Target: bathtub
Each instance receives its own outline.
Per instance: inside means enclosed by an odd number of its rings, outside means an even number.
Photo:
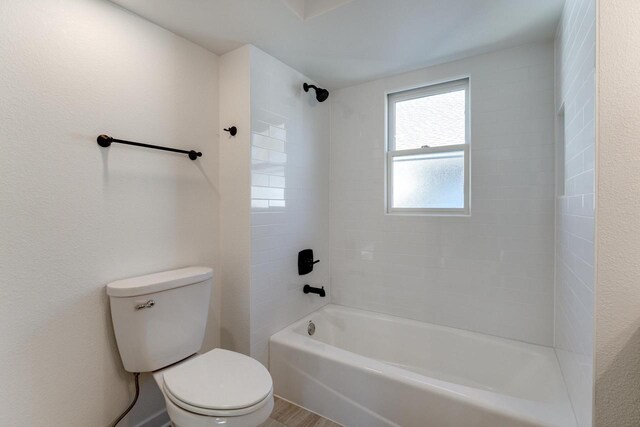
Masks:
[[[270,370],[273,378],[275,394],[348,427],[455,427],[544,426],[575,427],[575,420],[553,348],[551,348],[334,305],[328,305],[273,335],[270,340]],[[313,322],[316,331],[312,336],[308,334],[309,322]]]

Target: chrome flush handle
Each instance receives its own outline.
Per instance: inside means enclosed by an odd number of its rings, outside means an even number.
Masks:
[[[144,303],[136,305],[135,308],[137,310],[145,309],[146,308],[150,308],[154,306],[155,305],[155,301],[153,300],[149,300]]]

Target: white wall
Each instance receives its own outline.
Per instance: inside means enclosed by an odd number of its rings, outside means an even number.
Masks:
[[[221,345],[225,348],[246,354],[250,354],[250,334],[251,226],[250,195],[251,93],[251,46],[244,46],[220,57],[220,123],[222,128],[237,127],[239,132],[233,137],[226,131],[220,138],[220,182],[221,254],[222,316]]]
[[[332,302],[545,345],[553,344],[554,163],[553,106],[554,102],[553,43],[542,43],[523,46],[440,65],[337,91],[332,94],[331,194],[332,276]],[[385,93],[458,78],[470,75],[471,96],[471,217],[465,218],[385,215],[384,192],[385,132]]]
[[[251,354],[266,365],[268,361],[268,339],[274,333],[327,303],[329,299],[329,118],[329,102],[318,103],[313,92],[305,93],[302,88],[303,82],[314,83],[302,74],[256,48],[251,48],[251,164],[252,179],[251,260]],[[309,275],[299,276],[297,270],[297,255],[299,250],[313,248],[316,259],[321,260]],[[325,286],[327,298],[304,294],[301,289],[305,283],[315,286]]]
[[[639,426],[640,422],[640,231],[639,225],[640,211],[640,151],[639,147],[640,133],[640,80],[638,73],[640,66],[640,2],[633,0],[617,0],[598,2],[598,69],[597,76],[598,94],[596,238],[596,261],[595,406],[595,426]]]
[[[218,146],[217,57],[198,47],[107,2],[94,0],[0,1],[0,237],[0,384],[0,424],[10,426],[107,426],[127,407],[133,394],[131,375],[124,372],[115,344],[104,285],[115,279],[195,264],[217,266],[218,217],[217,182]],[[94,140],[99,133],[109,133],[117,137],[201,150],[205,155],[194,163],[184,156],[126,146],[98,147]],[[143,401],[125,427],[163,408],[164,402],[146,377]],[[205,349],[218,345],[219,308],[216,291]]]
[[[556,287],[555,310],[555,341],[556,351],[578,422],[580,426],[590,426],[592,417],[593,371],[594,238],[595,76],[595,0],[570,0],[566,2],[556,37],[556,111],[564,110],[564,146],[557,147],[565,153],[558,158],[564,160],[558,167],[558,172],[564,182],[564,194],[559,196],[556,205]]]

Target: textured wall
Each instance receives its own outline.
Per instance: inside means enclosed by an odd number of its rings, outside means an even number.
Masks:
[[[554,231],[553,44],[541,43],[490,53],[336,91],[332,95],[331,198],[332,262],[332,302],[546,345],[553,343],[553,263]],[[385,93],[458,78],[470,75],[471,95],[471,217],[385,215]]]
[[[250,326],[251,234],[250,187],[251,99],[250,46],[244,46],[220,57],[220,123],[222,128],[236,126],[239,130],[235,137],[226,132],[220,138],[220,205],[221,227],[221,273],[222,294],[221,345],[225,348],[241,352],[248,355],[250,351]]]
[[[330,101],[317,103],[314,92],[305,93],[302,88],[303,82],[314,83],[302,74],[256,48],[251,49],[251,163],[252,181],[251,212],[251,355],[267,365],[268,358],[268,340],[271,335],[298,319],[314,311],[329,301],[329,119]],[[317,259],[321,261],[308,276],[299,276],[297,270],[297,251],[311,247]],[[302,287],[307,283],[313,286],[325,286],[327,298],[303,294]]]
[[[217,57],[212,54],[107,2],[94,0],[0,1],[0,337],[2,348],[0,352],[0,424],[8,426],[107,426],[129,403],[132,396],[131,375],[124,373],[114,340],[104,285],[114,279],[196,264],[217,267],[217,122]],[[182,155],[115,145],[108,149],[99,148],[94,139],[102,132],[122,138],[201,150],[205,155],[195,163]],[[164,403],[147,377],[143,400],[128,424],[163,409]],[[205,348],[218,344],[218,305],[214,304]]]
[[[560,151],[558,169],[564,193],[559,195],[556,205],[556,245],[555,347],[579,426],[590,426],[592,417],[593,381],[594,231],[594,216],[595,94],[595,0],[570,0],[566,2],[556,37],[556,111],[564,111],[564,141],[557,147]]]
[[[597,231],[596,295],[595,374],[595,425],[617,427],[640,426],[640,196],[640,145],[640,79],[638,75],[640,68],[640,2],[633,0],[599,1],[598,20],[598,86],[597,201],[596,205]]]

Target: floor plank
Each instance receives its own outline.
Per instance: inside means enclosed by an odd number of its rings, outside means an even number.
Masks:
[[[269,418],[266,422],[261,425],[260,427],[286,427],[285,425],[271,418]]]
[[[340,425],[298,406],[276,397],[273,411],[269,419],[260,427],[341,427]]]

